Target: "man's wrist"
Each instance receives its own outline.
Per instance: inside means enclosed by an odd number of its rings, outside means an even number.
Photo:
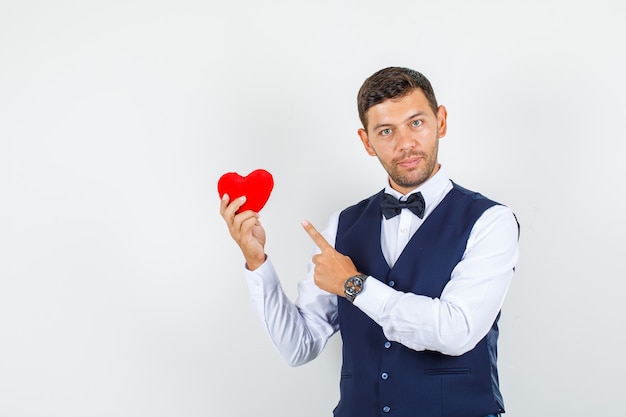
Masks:
[[[362,292],[364,285],[365,281],[368,277],[368,275],[360,273],[357,274],[347,279],[344,284],[344,295],[349,301],[353,303],[357,295]]]
[[[267,255],[263,253],[263,257],[259,259],[246,259],[246,263],[245,266],[248,270],[253,271],[257,269],[264,264],[267,259]]]

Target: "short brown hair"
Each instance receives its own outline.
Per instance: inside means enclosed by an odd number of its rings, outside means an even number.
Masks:
[[[437,101],[432,86],[426,77],[417,71],[408,68],[398,67],[388,67],[375,73],[365,80],[358,93],[357,100],[359,117],[365,129],[367,129],[367,120],[366,113],[369,108],[388,99],[392,99],[401,98],[416,89],[421,89],[425,95],[434,113],[437,114]]]

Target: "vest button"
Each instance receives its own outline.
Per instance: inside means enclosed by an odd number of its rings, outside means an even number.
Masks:
[[[387,341],[388,342],[385,342],[384,346],[387,350],[388,349],[391,347],[391,342]]]
[[[381,378],[384,380],[387,380],[389,377],[388,373],[384,372],[381,374]]]
[[[389,413],[391,410],[392,409],[388,406],[384,406],[382,409],[383,412],[385,413]]]
[[[388,284],[390,287],[394,287],[395,285],[395,281],[391,280],[391,282],[390,280]]]

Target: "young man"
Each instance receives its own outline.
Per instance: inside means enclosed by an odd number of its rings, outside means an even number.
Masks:
[[[384,190],[332,216],[323,235],[305,220],[302,225],[321,251],[313,256],[309,276],[299,284],[298,300],[293,303],[285,296],[270,260],[264,252],[265,231],[258,222],[258,214],[250,211],[235,214],[246,197],[231,202],[226,195],[221,202],[221,213],[246,260],[246,274],[254,306],[273,342],[287,362],[293,366],[303,364],[318,356],[331,335],[340,330],[343,342],[343,360],[340,385],[340,401],[334,411],[335,417],[369,417],[385,415],[405,417],[484,417],[504,412],[496,367],[499,312],[512,277],[518,254],[518,224],[510,209],[452,183],[438,162],[438,142],[446,133],[446,108],[438,105],[430,83],[421,73],[410,69],[391,67],[377,72],[365,81],[358,94],[358,109],[363,126],[358,133],[367,153],[378,158],[389,175]]]

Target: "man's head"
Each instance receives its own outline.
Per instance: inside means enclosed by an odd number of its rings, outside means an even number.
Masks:
[[[395,67],[381,70],[367,79],[359,91],[358,100],[359,113],[363,126],[358,133],[367,153],[377,157],[389,175],[390,185],[404,195],[424,183],[438,171],[438,142],[446,133],[447,112],[444,106],[438,106],[431,86],[427,79],[417,71]]]
[[[417,71],[408,68],[396,67],[390,67],[381,70],[375,73],[365,80],[358,93],[357,100],[359,117],[365,129],[367,130],[367,109],[388,99],[399,99],[416,89],[421,89],[427,99],[432,110],[436,115],[438,106],[434,91],[430,83],[426,77]]]

